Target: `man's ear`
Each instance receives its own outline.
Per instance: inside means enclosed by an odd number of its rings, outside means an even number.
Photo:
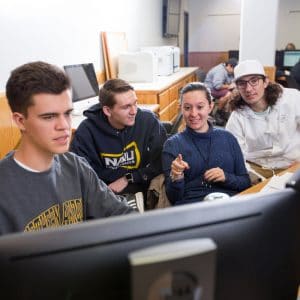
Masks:
[[[25,118],[24,114],[17,112],[13,112],[12,117],[15,123],[18,127],[21,130],[19,131],[24,131],[26,130],[25,123],[26,122],[24,122],[26,118]]]
[[[107,106],[103,106],[102,109],[104,114],[108,117],[112,116],[111,115],[111,108]]]
[[[265,89],[268,85],[270,81],[268,77],[265,77],[264,83],[264,87]]]

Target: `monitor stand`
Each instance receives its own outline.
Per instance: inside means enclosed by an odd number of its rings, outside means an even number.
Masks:
[[[131,300],[138,300],[142,299],[149,300],[157,300],[161,299],[168,300],[175,300],[179,299],[186,300],[190,299],[195,300],[214,300],[214,290],[216,254],[216,245],[211,239],[207,238],[201,239],[194,239],[172,242],[131,252],[129,255],[129,259],[131,267]]]
[[[83,115],[83,111],[79,109],[73,109],[72,114],[72,116],[82,116]]]
[[[98,96],[90,98],[89,98],[74,102],[73,103],[73,108],[72,115],[75,116],[82,116],[84,111],[88,109],[90,107],[98,103],[99,101],[99,100]]]

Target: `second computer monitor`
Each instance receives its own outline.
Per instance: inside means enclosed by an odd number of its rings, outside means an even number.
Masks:
[[[98,103],[99,88],[95,72],[94,67],[92,63],[87,63],[83,64],[68,65],[64,66],[65,71],[69,77],[71,82],[72,92],[72,99],[75,112],[78,114],[82,113],[83,110],[94,104]]]
[[[283,67],[288,68],[292,68],[299,60],[300,62],[300,50],[296,50],[294,51],[284,51],[283,58]]]

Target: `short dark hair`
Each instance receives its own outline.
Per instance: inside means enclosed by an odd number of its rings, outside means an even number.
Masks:
[[[269,106],[274,106],[281,95],[282,95],[283,91],[282,87],[279,84],[275,83],[269,82],[268,86],[265,89],[265,97],[266,101]],[[240,94],[241,93],[237,93],[232,99],[230,103],[231,110],[235,110],[240,109],[247,105],[247,104],[243,99]],[[262,80],[266,80],[265,76]]]
[[[12,112],[18,112],[23,113],[26,117],[28,107],[34,104],[33,101],[33,96],[40,93],[59,94],[68,89],[70,89],[70,81],[64,71],[58,67],[41,61],[31,62],[18,67],[12,71],[6,85],[6,96]]]
[[[180,103],[182,103],[183,97],[183,95],[189,92],[194,91],[202,91],[204,92],[209,103],[209,104],[212,102],[213,98],[210,90],[204,83],[198,82],[192,82],[190,83],[189,83],[182,88],[180,92]]]
[[[103,108],[103,106],[113,107],[116,104],[115,99],[115,95],[118,94],[126,92],[130,90],[134,90],[134,88],[127,82],[121,79],[111,79],[107,81],[106,81],[99,91],[99,100]]]
[[[226,67],[227,65],[231,65],[233,68],[238,64],[238,60],[235,58],[229,58],[225,63]]]

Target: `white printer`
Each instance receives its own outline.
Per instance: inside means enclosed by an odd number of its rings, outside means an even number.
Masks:
[[[158,76],[167,76],[172,74],[173,72],[173,53],[170,47],[166,47],[162,46],[163,47],[142,47],[140,51],[145,52],[153,53],[157,59],[158,64],[157,68],[158,72]]]
[[[142,46],[141,51],[145,52],[151,52],[157,57],[158,65],[158,75],[161,76],[166,76],[170,75],[175,72],[179,71],[180,65],[180,49],[179,47],[171,46],[159,46],[157,47],[143,47]]]
[[[158,65],[157,60],[157,56],[150,52],[145,52],[142,51],[138,52],[125,52],[120,54],[118,58],[118,78],[131,82],[151,82],[155,81],[155,79],[158,73],[157,68]]]
[[[154,82],[157,76],[167,76],[179,71],[180,65],[180,50],[178,47],[170,46],[161,46],[159,47],[144,47],[138,52],[124,52],[119,54],[118,61],[118,78],[120,78],[130,82]]]
[[[173,55],[173,72],[175,72],[179,71],[180,67],[180,48],[178,47],[172,47]]]

